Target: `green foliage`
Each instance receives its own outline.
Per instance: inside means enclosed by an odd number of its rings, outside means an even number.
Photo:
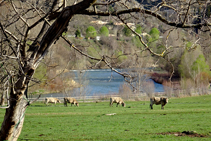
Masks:
[[[132,33],[132,32],[126,25],[122,31],[125,36],[130,37],[131,37]]]
[[[106,26],[102,26],[100,29],[100,35],[107,36],[109,35],[109,31],[107,27]]]
[[[81,33],[79,29],[77,29],[75,33],[75,37],[81,37]]]
[[[195,49],[195,50],[189,52],[188,50],[185,50],[181,58],[181,62],[179,66],[178,65],[179,69],[179,70],[181,77],[186,78],[191,78],[193,79],[198,73],[205,72],[209,73],[209,67],[206,63],[204,56],[201,50],[200,46],[197,46]]]
[[[187,42],[186,45],[186,49],[190,49],[191,45],[192,47],[192,42]]]
[[[142,47],[143,46],[138,36],[134,36],[136,37],[133,37],[132,42],[133,40],[134,45],[137,47]],[[139,34],[143,33],[141,31],[142,29],[140,25],[137,25],[137,26],[135,30],[138,34]]]
[[[93,26],[89,26],[86,30],[86,38],[90,38],[88,37],[92,38],[95,38],[97,36],[97,32],[95,28]]]
[[[138,36],[136,36],[132,38],[132,40],[135,46],[138,47],[142,47],[143,46]]]
[[[201,72],[205,72],[209,74],[210,74],[210,70],[209,65],[206,64],[206,61],[204,55],[200,54],[202,55],[199,55],[198,57],[193,63],[191,67],[192,69],[192,71],[196,72],[196,74],[200,73]]]
[[[139,25],[138,24],[135,30],[138,34],[139,34],[143,33],[140,31],[142,31],[142,27]]]
[[[163,111],[160,105],[153,105],[153,111],[149,107],[149,101],[125,101],[127,107],[116,107],[115,103],[112,108],[109,106],[109,102],[99,102],[101,103],[87,102],[84,103],[79,101],[80,105],[79,107],[71,107],[68,103],[68,107],[64,107],[62,103],[57,103],[55,107],[54,105],[46,106],[40,102],[36,102],[30,105],[27,111],[23,129],[19,138],[19,140],[53,140],[58,141],[81,140],[106,141],[104,140],[119,141],[121,140],[126,141],[132,140],[145,141],[153,141],[157,140],[176,141],[178,140],[183,141],[199,141],[197,140],[209,141],[210,137],[211,125],[210,115],[211,111],[210,105],[211,95],[205,95],[203,96],[180,98],[171,98]],[[182,132],[187,130],[191,131],[195,131],[199,134],[203,134],[208,136],[203,138],[184,136],[166,135],[158,134],[161,133]],[[5,110],[1,110],[0,113],[1,123],[3,120]],[[106,115],[106,114],[117,113],[114,115]]]
[[[125,60],[126,58],[127,60],[127,56],[125,55],[123,55],[122,51],[120,51],[116,53],[117,58],[118,56],[118,61],[121,62]]]
[[[63,32],[62,35],[63,36],[67,36],[67,32]]]
[[[157,40],[159,39],[160,33],[158,29],[156,28],[152,28],[150,32],[149,31],[149,35],[150,35],[152,39],[151,38],[152,41]]]

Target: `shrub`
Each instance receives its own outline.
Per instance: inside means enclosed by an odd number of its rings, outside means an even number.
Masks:
[[[125,36],[130,37],[132,34],[132,32],[126,25],[122,31]]]
[[[86,30],[86,38],[90,38],[88,37],[92,38],[95,38],[97,36],[97,32],[95,28],[93,26],[89,26]]]
[[[152,38],[148,41],[151,41],[158,40],[160,35],[160,33],[158,29],[156,28],[152,28],[149,34],[151,37]]]
[[[138,24],[135,30],[138,34],[141,34],[142,27],[139,25]]]
[[[100,35],[107,36],[109,35],[109,31],[107,27],[106,26],[102,26],[100,29]]]
[[[78,28],[75,33],[75,37],[81,37],[81,34]]]

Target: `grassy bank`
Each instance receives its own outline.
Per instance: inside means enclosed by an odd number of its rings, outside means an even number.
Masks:
[[[93,103],[80,103],[80,107],[71,107],[69,104],[68,107],[64,107],[63,104],[59,104],[46,107],[43,103],[35,103],[29,107],[26,112],[26,116],[23,129],[21,134],[19,140],[54,140],[58,141],[81,140],[115,140],[113,141],[122,140],[185,140],[183,141],[192,140],[211,140],[211,95],[181,98],[174,98],[170,99],[168,104],[165,106],[165,110],[161,110],[160,105],[154,105],[154,109],[150,111],[149,105],[149,101],[126,101],[126,107],[109,107],[109,102]],[[194,131],[202,137],[191,137],[187,135],[182,136],[181,131]],[[4,112],[5,112],[2,108],[0,117],[2,123]],[[115,113],[115,115],[107,115],[107,114]]]

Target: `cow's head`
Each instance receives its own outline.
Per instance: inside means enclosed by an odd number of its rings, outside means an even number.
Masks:
[[[162,99],[164,103],[168,103],[168,98],[164,98]]]
[[[75,103],[77,104],[75,105],[79,107],[79,103]]]
[[[122,107],[126,107],[126,105],[123,101],[122,106]]]
[[[168,103],[168,98],[166,98],[166,103]]]
[[[58,103],[62,103],[61,102],[58,98],[57,101]]]

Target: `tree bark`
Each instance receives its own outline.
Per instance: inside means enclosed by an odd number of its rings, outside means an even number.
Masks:
[[[12,90],[10,94],[10,100],[9,98],[10,103],[10,107],[6,109],[6,111],[3,123],[2,123],[0,135],[0,140],[5,140],[16,141],[18,138],[21,132],[23,125],[25,115],[25,111],[28,105],[28,103],[27,99],[26,99],[24,94],[24,90],[23,90],[16,94]]]

